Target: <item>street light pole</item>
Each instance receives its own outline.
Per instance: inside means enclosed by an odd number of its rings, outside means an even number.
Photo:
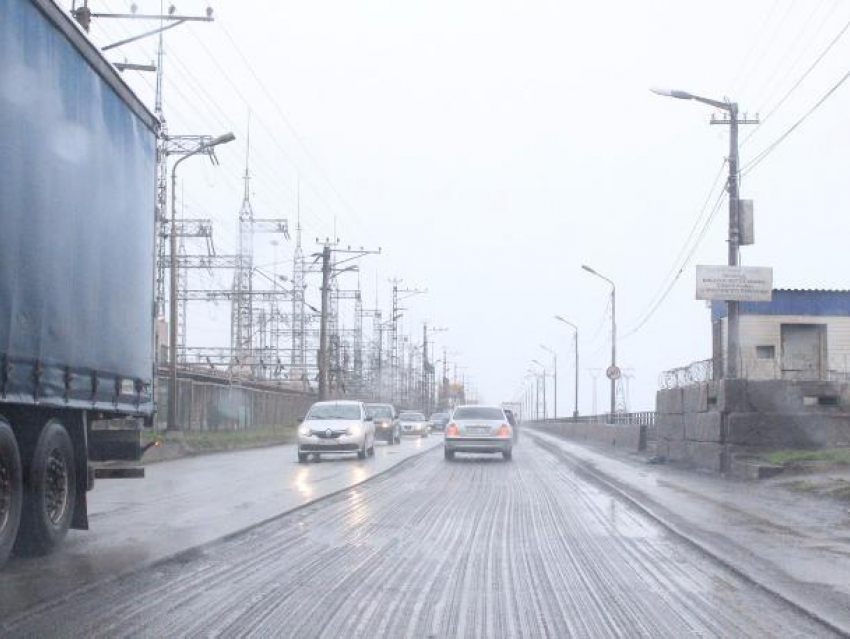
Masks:
[[[726,100],[722,101],[706,98],[683,91],[654,88],[650,90],[659,95],[680,99],[697,101],[729,113],[729,120],[712,118],[712,124],[730,124],[729,172],[727,186],[729,197],[728,254],[728,266],[739,266],[740,228],[739,186],[738,177],[739,151],[738,146],[738,128],[740,123],[749,124],[757,124],[759,119],[739,118],[739,108],[737,103]],[[737,378],[740,373],[739,303],[735,301],[726,301],[728,311],[727,324],[727,353],[725,371],[725,378]]]
[[[178,301],[177,254],[176,191],[176,175],[177,169],[181,162],[213,147],[233,141],[235,137],[233,133],[227,133],[203,144],[178,159],[173,165],[171,185],[172,194],[170,228],[170,279],[169,338],[170,342],[169,381],[169,393],[167,423],[167,428],[171,430],[178,429],[178,377],[177,373],[178,361]]]
[[[546,379],[547,373],[545,365],[535,359],[531,362],[541,367],[542,374],[542,388],[543,410],[543,418],[545,421],[548,417],[547,404],[547,384]]]
[[[616,404],[616,370],[617,372],[616,355],[617,336],[616,329],[616,288],[614,282],[610,279],[586,265],[582,265],[582,269],[608,282],[611,286],[611,303],[612,325],[611,329],[612,339],[612,346],[610,380],[610,417],[613,423],[615,414]]]
[[[553,417],[557,419],[558,415],[558,376],[557,355],[556,351],[540,343],[541,348],[549,353],[553,356],[553,373],[554,395],[554,408]]]
[[[575,369],[575,392],[573,418],[577,418],[579,415],[579,352],[578,329],[576,325],[559,315],[555,315],[555,319],[573,328],[574,332],[574,347]]]

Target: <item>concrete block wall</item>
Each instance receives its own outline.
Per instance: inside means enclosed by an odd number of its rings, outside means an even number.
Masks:
[[[813,448],[850,445],[850,383],[842,382],[737,379],[701,383],[683,388],[658,391],[656,405],[656,452],[672,461],[715,472],[728,470],[732,458],[737,452],[788,448]]]
[[[658,391],[656,405],[656,421],[657,427],[656,454],[661,455],[672,461],[681,463],[700,469],[719,472],[725,462],[726,447],[723,442],[723,414],[717,407],[717,388],[710,383],[702,383],[681,388]]]

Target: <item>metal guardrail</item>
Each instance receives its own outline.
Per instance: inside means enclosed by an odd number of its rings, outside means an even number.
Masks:
[[[568,417],[550,418],[543,420],[528,420],[538,424],[577,423],[612,424],[617,425],[654,425],[656,413],[653,411],[643,411],[639,412],[616,413],[612,416],[610,413],[599,415],[591,415],[575,417]]]

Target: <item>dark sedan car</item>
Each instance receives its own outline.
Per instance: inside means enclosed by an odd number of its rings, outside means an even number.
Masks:
[[[366,404],[367,413],[373,417],[375,429],[375,439],[386,441],[389,445],[399,444],[401,441],[401,426],[395,409],[391,404],[383,403]]]
[[[449,420],[449,414],[446,412],[437,412],[430,415],[429,422],[433,431],[444,431],[445,427]]]

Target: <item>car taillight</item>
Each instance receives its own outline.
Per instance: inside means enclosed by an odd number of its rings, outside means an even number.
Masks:
[[[510,429],[508,425],[507,424],[503,424],[498,428],[497,435],[499,437],[509,437],[510,435]]]
[[[456,436],[458,433],[458,429],[456,424],[452,423],[447,426],[446,431],[446,436]]]

